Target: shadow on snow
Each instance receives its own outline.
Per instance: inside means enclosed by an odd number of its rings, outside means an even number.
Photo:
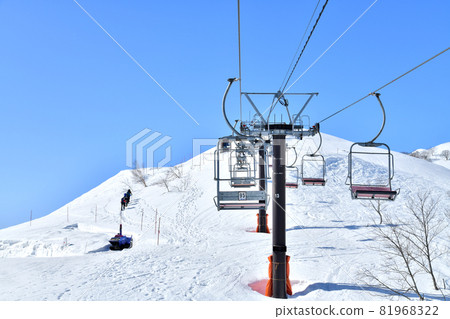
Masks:
[[[108,244],[104,246],[95,250],[89,251],[88,254],[103,252],[111,250],[110,249],[110,245]]]
[[[286,231],[300,230],[315,229],[340,229],[357,230],[363,228],[373,228],[392,227],[396,227],[399,225],[395,224],[390,224],[380,225],[376,224],[378,225],[356,225],[336,226],[295,226],[287,229]]]
[[[356,285],[352,284],[330,283],[313,283],[307,287],[303,291],[297,292],[289,298],[295,298],[308,295],[308,294],[318,290],[327,291],[336,291],[349,290],[373,293],[378,294],[392,296],[398,296],[389,290],[381,287],[361,286]],[[441,295],[424,294],[424,298],[430,300],[438,300],[443,301],[446,299]],[[412,299],[418,298],[416,294],[410,293],[405,293],[406,296]],[[446,296],[447,301],[450,296]]]

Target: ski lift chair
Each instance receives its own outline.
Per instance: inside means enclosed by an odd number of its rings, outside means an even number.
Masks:
[[[297,167],[293,167],[287,166],[286,169],[288,171],[294,171],[295,176],[295,180],[286,181],[286,188],[298,188],[299,172],[298,168]]]
[[[314,127],[315,127],[319,136],[320,140],[319,144],[316,151],[311,154],[306,154],[302,157],[301,168],[301,176],[302,184],[308,186],[325,186],[325,182],[326,164],[325,160],[323,156],[318,154],[322,144],[322,136],[320,132],[320,127],[318,122]],[[314,164],[320,168],[315,170],[314,174],[308,173],[306,171],[305,166]]]
[[[383,143],[378,143],[368,142],[366,143],[355,143],[351,146],[348,158],[349,164],[347,182],[351,191],[352,199],[365,199],[388,200],[394,200],[399,193],[399,189],[395,190],[392,190],[391,182],[394,175],[394,160],[388,145]],[[356,154],[371,156],[386,156],[387,160],[387,174],[388,174],[386,183],[380,184],[379,182],[373,183],[359,183],[354,180],[354,159]],[[359,146],[365,149],[362,151],[355,151],[354,146]],[[378,148],[375,150],[366,150],[369,148]],[[385,151],[379,148],[382,147]]]
[[[229,137],[230,141],[233,141],[231,151],[224,151],[219,141],[217,149],[214,154],[214,178],[217,182],[217,196],[214,197],[214,203],[218,210],[259,210],[266,209],[269,202],[267,192],[261,189],[256,185],[256,181],[261,179],[256,178],[256,166],[254,153],[251,147],[247,148],[232,148],[237,145],[236,138],[242,142],[243,137]],[[229,168],[226,171],[232,175],[227,178],[221,177],[220,172],[221,162],[220,157],[224,152],[229,157],[228,164]],[[221,187],[226,183],[233,187],[245,187],[247,189],[230,191],[227,187],[225,191]],[[253,159],[253,163],[244,159],[248,157]],[[245,152],[237,156],[233,152]],[[264,178],[267,184],[267,177]],[[264,152],[265,156],[267,156],[267,152]]]
[[[325,186],[326,180],[325,182],[326,163],[324,158],[322,155],[312,154],[307,154],[302,157],[301,172],[301,176],[302,184],[308,186]],[[320,174],[310,175],[305,174],[305,164],[308,165],[307,163],[316,163],[320,168]]]
[[[351,191],[352,199],[364,199],[389,200],[393,201],[401,190],[392,190],[391,182],[394,175],[394,159],[392,154],[388,145],[383,143],[375,143],[375,141],[380,135],[384,129],[386,118],[385,110],[380,98],[380,93],[371,93],[369,94],[376,97],[382,110],[383,116],[383,122],[381,128],[376,136],[371,141],[360,143],[362,142],[355,143],[351,146],[348,158],[348,174],[346,183],[348,184]],[[369,183],[365,182],[364,184],[356,182],[354,176],[354,154],[361,154],[371,156],[386,156],[387,162],[387,180],[383,185],[378,182],[374,183]],[[363,148],[363,151],[353,151],[354,146],[359,146]]]
[[[299,172],[298,168],[295,166],[294,166],[297,161],[298,156],[295,147],[291,147],[288,149],[293,149],[295,155],[295,159],[291,165],[286,165],[286,180],[285,187],[288,188],[298,188]],[[295,179],[290,179],[288,180],[289,175],[291,175],[287,173],[291,171],[294,172]]]

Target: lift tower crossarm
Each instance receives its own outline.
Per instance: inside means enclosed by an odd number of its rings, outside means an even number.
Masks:
[[[248,95],[250,93],[247,93],[243,92],[242,94],[244,95],[252,106],[255,111],[261,120],[264,125],[268,124],[267,123],[260,112],[259,111],[258,109],[251,99]]]
[[[293,121],[293,123],[295,123],[303,112],[306,107],[307,106],[314,95],[318,95],[318,93],[310,93],[310,96],[300,111],[296,116]]]

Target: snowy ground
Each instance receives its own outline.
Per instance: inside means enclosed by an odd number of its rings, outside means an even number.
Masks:
[[[212,150],[181,165],[184,177],[171,181],[168,193],[164,186],[152,185],[146,188],[132,182],[130,171],[123,171],[84,195],[46,217],[0,231],[0,300],[265,300],[261,293],[268,276],[268,257],[271,253],[271,235],[254,232],[256,225],[256,211],[217,211],[212,200],[216,191],[213,173]],[[324,134],[323,151],[327,164],[327,185],[323,187],[301,187],[287,190],[287,243],[294,294],[290,298],[301,300],[397,300],[387,290],[368,286],[362,282],[360,272],[365,269],[379,269],[383,258],[370,247],[377,244],[373,229],[391,225],[378,225],[378,214],[352,199],[345,181],[347,174],[347,155],[351,142]],[[397,201],[389,203],[387,210],[391,215],[403,216],[408,197],[419,191],[431,190],[433,195],[440,196],[442,207],[450,207],[450,170],[432,163],[395,152],[395,173],[393,187],[402,189]],[[120,197],[130,186],[133,191],[132,201],[123,214],[123,230],[125,235],[134,235],[134,248],[120,252],[108,251],[108,240],[118,231],[120,204]],[[434,262],[439,282],[450,286],[450,257],[448,252]],[[443,300],[442,294],[433,290],[427,276],[420,276],[419,284],[428,299]],[[313,139],[295,144],[300,155],[315,147]],[[438,239],[439,245],[448,249],[450,232],[448,226]],[[158,246],[155,231],[155,210],[161,220],[161,238]],[[168,167],[152,173],[148,183],[153,184],[163,177]],[[378,162],[367,162],[363,170],[383,171]],[[444,294],[450,297],[450,290],[443,290]]]
[[[446,167],[448,169],[450,169],[450,159],[449,155],[450,149],[450,141],[436,146],[432,148],[428,149],[418,149],[411,153],[412,155],[420,158],[427,159],[432,163]]]

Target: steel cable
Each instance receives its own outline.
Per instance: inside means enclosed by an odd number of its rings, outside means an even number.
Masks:
[[[329,116],[318,122],[319,123],[321,123],[336,115],[345,110],[358,103],[377,92],[381,90],[408,74],[425,64],[439,56],[449,50],[450,50],[450,46],[444,50],[411,69],[389,82],[385,84],[379,88],[370,92],[370,93],[356,101],[343,108]]]
[[[300,49],[301,45],[310,26],[314,16],[316,12],[321,0],[318,0],[318,1],[316,6],[305,30],[300,41],[296,51],[292,59],[288,69],[284,77],[281,85],[279,89],[280,92],[282,88],[289,73],[289,71],[291,68]]]
[[[309,35],[301,52],[285,84],[282,90],[281,90],[283,93],[287,85],[295,70],[295,69],[303,54],[316,27],[327,5],[328,1],[329,0],[326,0],[326,1],[317,19]]]

